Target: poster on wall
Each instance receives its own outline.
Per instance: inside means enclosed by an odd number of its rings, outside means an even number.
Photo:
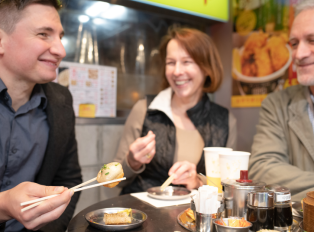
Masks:
[[[117,68],[108,66],[91,65],[68,62],[61,62],[59,66],[57,78],[54,81],[64,86],[68,87],[73,97],[73,108],[77,117],[116,117],[116,103],[117,81]]]
[[[232,61],[232,92],[231,107],[260,107],[261,103],[268,94],[272,92],[284,89],[290,86],[298,84],[292,63],[292,51],[288,43],[289,37],[289,31],[294,18],[294,6],[297,1],[287,0],[233,0],[233,22],[234,22]]]

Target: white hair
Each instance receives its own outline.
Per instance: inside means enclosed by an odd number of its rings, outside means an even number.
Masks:
[[[305,10],[312,9],[314,9],[314,0],[299,0],[299,1],[295,7],[295,16],[296,16],[300,13]]]

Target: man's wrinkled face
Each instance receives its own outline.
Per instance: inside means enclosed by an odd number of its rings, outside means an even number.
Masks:
[[[37,4],[31,4],[23,10],[21,20],[17,23],[13,32],[9,34],[4,34],[1,40],[2,48],[0,55],[2,58],[2,65],[5,70],[5,74],[16,79],[23,80],[32,83],[46,83],[56,79],[56,70],[61,61],[66,55],[65,50],[61,42],[61,39],[64,34],[59,15],[54,7]]]
[[[298,14],[295,19],[292,26],[290,36],[290,43],[292,48],[293,54],[292,52],[294,62],[296,69],[299,83],[306,86],[314,86],[314,8],[312,9],[305,10]]]

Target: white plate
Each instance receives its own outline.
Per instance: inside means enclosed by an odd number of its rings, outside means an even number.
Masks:
[[[233,71],[236,76],[238,81],[248,83],[262,83],[271,81],[277,78],[278,78],[284,74],[286,70],[289,66],[292,60],[292,52],[290,46],[286,44],[286,46],[289,52],[289,58],[285,65],[280,69],[266,76],[258,77],[248,76],[244,75],[238,71],[235,67],[233,67]],[[241,57],[244,50],[244,47],[241,47],[239,51]]]
[[[103,231],[118,231],[129,230],[140,226],[144,223],[147,218],[147,215],[143,212],[139,210],[133,209],[132,210],[132,221],[130,224],[118,225],[106,225],[103,219],[105,213],[117,213],[118,211],[122,211],[129,208],[106,208],[97,210],[89,212],[84,216],[87,221],[91,226]]]
[[[165,200],[179,200],[184,199],[190,197],[191,191],[185,188],[181,187],[168,186],[163,192],[162,190],[161,192],[160,187],[154,187],[147,190],[148,196],[156,199]]]

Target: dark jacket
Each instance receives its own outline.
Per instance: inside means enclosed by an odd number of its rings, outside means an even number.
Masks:
[[[49,127],[49,138],[43,162],[41,168],[36,177],[35,182],[42,185],[55,186],[64,186],[70,188],[79,184],[82,182],[81,171],[78,160],[77,147],[75,136],[75,117],[72,105],[72,97],[67,88],[55,83],[48,83],[42,85],[48,101],[46,110]],[[79,198],[80,193],[75,193],[72,198],[70,203],[60,218],[48,224],[40,229],[40,231],[53,232],[65,231],[73,215],[76,204]]]
[[[164,112],[157,110],[152,110],[148,109],[144,122],[141,136],[145,136],[150,129],[156,136],[156,154],[153,160],[148,164],[146,164],[145,170],[137,176],[131,184],[123,188],[122,194],[146,191],[149,187],[160,186],[168,177],[168,172],[173,164],[173,158],[175,151],[176,135],[176,131],[174,123],[171,120]],[[205,147],[225,147],[228,139],[229,125],[229,114],[228,110],[210,101],[207,95],[205,93],[199,103],[187,111],[188,116],[198,130],[204,141]],[[197,166],[197,172],[205,173],[205,167],[204,152]]]

